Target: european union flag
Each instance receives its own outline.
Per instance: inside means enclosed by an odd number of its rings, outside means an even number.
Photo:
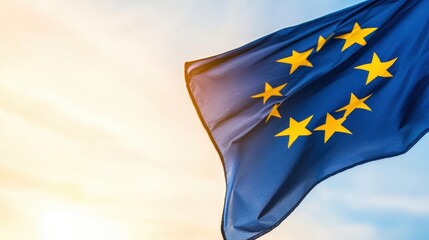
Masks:
[[[234,50],[213,57],[186,63],[186,78],[188,89],[202,121],[222,159],[226,178],[226,194],[222,225],[223,238],[233,240],[256,239],[274,228],[292,212],[313,187],[325,179],[342,171],[367,162],[401,154],[410,148],[429,130],[429,0],[371,0],[307,23],[281,30]]]

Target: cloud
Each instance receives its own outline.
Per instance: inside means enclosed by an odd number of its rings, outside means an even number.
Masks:
[[[403,194],[392,194],[381,192],[354,192],[329,189],[330,188],[325,188],[319,192],[322,200],[339,207],[345,207],[357,211],[376,211],[395,212],[403,214],[416,215],[429,216],[429,205],[428,207],[429,196],[407,196]],[[360,196],[366,196],[364,197],[358,197]]]
[[[319,210],[317,215],[312,212],[306,212],[299,210],[284,222],[282,227],[277,229],[263,237],[261,239],[265,240],[286,239],[313,240],[312,239],[328,240],[337,239],[364,240],[373,240],[377,239],[377,230],[372,226],[363,223],[346,221],[345,219],[336,219],[333,214],[327,212],[323,215]]]
[[[36,232],[36,223],[46,204],[75,202],[126,225],[131,239],[218,239],[224,191],[224,178],[220,161],[195,112],[186,90],[183,75],[183,65],[185,61],[220,53],[232,49],[273,31],[319,16],[357,1],[310,1],[305,4],[295,1],[132,1],[95,1],[47,0],[21,1],[0,1],[1,10],[0,19],[5,23],[0,28],[3,36],[0,40],[0,124],[3,128],[0,140],[0,195],[10,211],[0,218],[1,226],[16,226],[7,233],[0,229],[0,239],[29,239],[18,234],[32,228]],[[353,182],[354,178],[368,178],[374,174],[362,171],[362,174],[348,175],[326,184],[309,197],[288,220],[264,239],[379,239],[379,226],[361,222],[348,216],[344,208],[357,209],[385,209],[427,215],[426,197],[414,198],[412,194],[384,193],[359,201],[361,194],[368,196],[369,192],[358,192],[351,198],[342,190],[357,187]],[[19,224],[7,219],[10,214],[15,215]],[[362,185],[374,185],[369,179]],[[406,175],[399,170],[392,174]],[[428,145],[427,137],[422,143]]]

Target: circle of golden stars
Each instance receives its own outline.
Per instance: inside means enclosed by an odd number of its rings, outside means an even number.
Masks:
[[[293,50],[290,56],[277,60],[278,63],[286,64],[290,65],[290,76],[301,67],[313,68],[313,64],[310,62],[309,57],[312,53],[321,51],[326,42],[332,39],[345,40],[342,50],[342,53],[352,46],[357,44],[363,47],[367,44],[366,39],[368,36],[377,30],[377,28],[363,28],[356,22],[351,32],[336,36],[332,33],[327,37],[319,36],[316,49],[312,48],[308,50],[301,52]],[[335,112],[344,112],[343,117],[337,119],[327,112],[325,124],[316,127],[313,131],[324,131],[324,143],[326,144],[335,133],[352,134],[352,132],[343,125],[349,115],[357,109],[372,111],[370,107],[365,102],[374,95],[372,94],[360,98],[351,92],[349,103]],[[383,62],[378,55],[374,52],[371,62],[363,65],[357,66],[354,69],[368,72],[366,86],[378,78],[390,78],[394,76],[389,72],[389,68],[392,67],[398,58],[391,59]],[[289,137],[288,149],[300,138],[309,136],[313,133],[308,127],[314,116],[314,115],[300,121],[290,117],[288,127],[274,136],[277,137]],[[253,95],[251,98],[262,98],[264,106],[271,97],[280,97],[284,96],[281,91],[287,86],[287,83],[273,87],[266,81],[264,92]],[[266,119],[266,122],[273,118],[282,118],[279,109],[281,103],[275,103],[272,108]]]

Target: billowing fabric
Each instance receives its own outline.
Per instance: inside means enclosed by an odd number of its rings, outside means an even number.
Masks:
[[[429,0],[374,0],[365,2],[318,19],[273,33],[237,49],[212,57],[186,63],[185,70],[187,87],[200,117],[222,159],[226,180],[226,193],[221,232],[226,240],[256,239],[274,228],[293,211],[313,187],[325,179],[342,171],[367,162],[402,154],[414,145],[429,129]]]

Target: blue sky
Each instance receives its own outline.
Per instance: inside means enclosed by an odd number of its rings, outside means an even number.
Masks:
[[[197,116],[187,92],[183,76],[184,62],[228,51],[277,30],[316,18],[359,2],[350,0],[265,1],[247,0],[216,1],[202,0],[37,0],[0,0],[0,19],[5,24],[0,24],[0,122],[2,128],[0,142],[0,239],[13,240],[29,239],[42,240],[154,240],[175,239],[182,240],[221,239],[220,224],[225,187],[221,162]],[[289,218],[275,230],[260,239],[333,240],[388,240],[428,239],[429,203],[427,148],[429,139],[427,135],[408,153],[402,156],[365,164],[330,178],[315,188]]]
[[[273,237],[268,236],[264,239],[280,239],[283,234],[293,227],[287,224],[294,221],[295,215],[310,214],[315,221],[330,222],[332,234],[328,234],[330,239],[344,239],[344,235],[355,239],[391,239],[395,240],[410,239],[429,239],[429,231],[426,226],[429,220],[429,190],[424,187],[429,180],[428,170],[429,166],[427,149],[429,138],[425,137],[409,152],[402,156],[375,162],[360,166],[331,178],[320,185],[313,191],[290,218],[283,223],[275,232]],[[222,37],[225,44],[234,47],[238,44],[248,42],[258,37],[276,30],[312,19],[361,1],[247,1],[245,5],[241,5],[235,1],[237,9],[233,26],[229,26],[225,28],[237,28],[237,34],[231,33]],[[213,15],[205,16],[214,22],[223,21],[222,13],[217,12]],[[212,30],[224,27],[219,24],[212,23]],[[362,232],[356,231],[352,227],[363,228]],[[352,234],[344,233],[343,225]],[[219,2],[217,9],[221,9],[224,3]],[[311,226],[306,231],[312,231]],[[341,233],[335,235],[335,230]],[[213,54],[209,51],[206,55]]]

